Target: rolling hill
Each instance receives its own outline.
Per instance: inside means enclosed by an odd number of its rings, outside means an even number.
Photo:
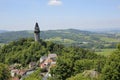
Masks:
[[[70,45],[75,46],[79,46],[83,48],[114,48],[116,45],[120,40],[120,34],[118,33],[100,33],[94,32],[84,31],[73,29],[67,29],[63,30],[55,30],[41,31],[41,34],[40,35],[43,40],[50,41],[57,43],[72,46]],[[33,31],[14,31],[10,32],[0,33],[0,43],[7,43],[11,41],[18,40],[20,38],[27,38],[31,37],[33,38],[34,36]]]

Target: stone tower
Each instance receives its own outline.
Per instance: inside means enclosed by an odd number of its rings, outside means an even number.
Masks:
[[[40,31],[38,23],[37,24],[36,22],[35,27],[34,33],[35,41],[39,42],[40,40]]]

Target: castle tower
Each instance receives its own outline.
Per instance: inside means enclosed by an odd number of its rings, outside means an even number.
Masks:
[[[40,31],[38,23],[37,24],[36,22],[35,27],[34,33],[35,41],[39,42],[40,40]]]

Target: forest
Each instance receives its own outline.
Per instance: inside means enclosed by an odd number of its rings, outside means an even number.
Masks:
[[[120,61],[119,63],[120,55],[120,44],[117,45],[116,50],[112,52],[113,53],[108,56],[105,56],[96,54],[93,50],[89,49],[84,49],[77,46],[66,46],[48,41],[41,40],[40,43],[36,42],[31,38],[23,38],[16,41],[9,42],[9,43],[4,45],[0,47],[0,80],[9,80],[11,79],[10,75],[9,66],[13,64],[18,63],[22,65],[21,67],[24,68],[28,67],[29,62],[33,61],[38,62],[41,56],[46,55],[50,53],[54,53],[58,55],[56,66],[52,67],[51,67],[50,71],[51,77],[48,78],[48,80],[120,80]],[[38,80],[42,80],[40,73],[42,71],[38,69],[38,70],[26,78],[25,80]],[[7,75],[4,75],[5,74]],[[36,78],[37,76],[37,79]]]

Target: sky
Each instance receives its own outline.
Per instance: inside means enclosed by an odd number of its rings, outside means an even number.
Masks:
[[[47,30],[66,29],[71,29],[69,28],[84,30],[100,30],[117,29],[119,28],[120,30],[120,0],[0,0],[0,30],[21,31],[19,30],[33,30],[36,22],[38,22],[41,30]]]

